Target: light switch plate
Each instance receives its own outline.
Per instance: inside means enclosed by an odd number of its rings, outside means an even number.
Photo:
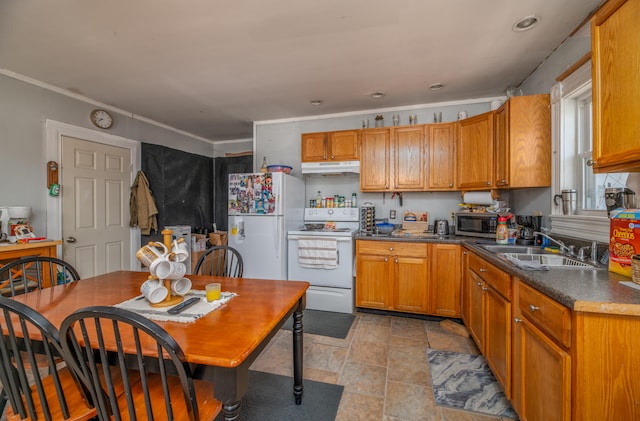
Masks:
[[[396,210],[390,210],[390,214],[389,218],[392,219],[396,219]]]

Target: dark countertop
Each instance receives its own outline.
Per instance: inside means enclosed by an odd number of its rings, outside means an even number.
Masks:
[[[572,269],[552,268],[546,271],[535,271],[523,270],[480,246],[490,241],[469,237],[465,237],[452,235],[439,238],[409,238],[385,236],[368,236],[357,234],[355,240],[391,241],[441,243],[454,243],[461,244],[497,267],[512,275],[517,277],[527,284],[564,305],[576,311],[625,315],[640,316],[640,291],[620,284],[623,280],[630,283],[632,279],[609,271],[605,268],[595,269]]]

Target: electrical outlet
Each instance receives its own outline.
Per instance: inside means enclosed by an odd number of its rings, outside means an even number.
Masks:
[[[390,214],[389,218],[393,220],[394,219],[396,219],[396,210],[390,210]]]
[[[455,219],[455,213],[456,212],[452,211],[450,213],[449,219],[451,220]]]

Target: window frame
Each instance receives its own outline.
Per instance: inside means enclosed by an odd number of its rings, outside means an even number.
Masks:
[[[561,201],[556,205],[553,200],[564,189],[573,187],[573,185],[567,185],[567,174],[577,175],[581,168],[576,168],[577,160],[568,157],[575,157],[577,153],[575,138],[576,125],[567,124],[568,119],[575,118],[575,107],[567,107],[567,100],[577,97],[581,94],[586,94],[591,85],[591,60],[588,60],[564,79],[553,86],[551,91],[552,149],[552,166],[551,209],[550,219],[551,223],[551,233],[559,235],[563,235],[581,239],[609,243],[609,219],[604,211],[587,211],[578,215],[563,215]],[[578,197],[579,204],[582,208],[582,197]],[[581,178],[577,181],[582,182]]]

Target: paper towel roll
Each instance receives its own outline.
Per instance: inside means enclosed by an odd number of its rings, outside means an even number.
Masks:
[[[463,197],[464,203],[469,204],[487,205],[491,205],[493,202],[490,191],[476,191],[470,192],[465,193]]]

